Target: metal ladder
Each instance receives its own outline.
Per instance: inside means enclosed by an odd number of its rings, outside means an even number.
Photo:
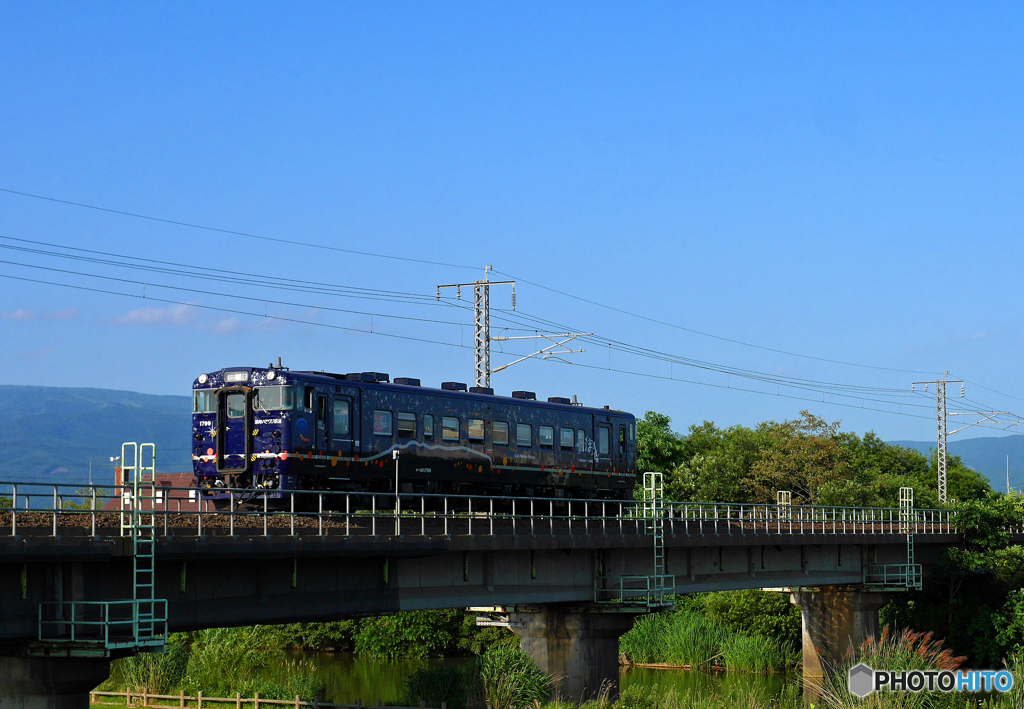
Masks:
[[[651,579],[651,597],[648,601],[654,605],[665,605],[666,587],[665,571],[663,474],[659,472],[645,472],[643,481],[644,485],[643,490],[644,498],[643,509],[646,531],[652,535],[653,545],[654,574]]]
[[[642,504],[634,508],[638,525],[642,524],[644,531],[653,538],[653,574],[614,576],[598,575],[594,580],[594,601],[625,612],[648,612],[667,609],[674,605],[675,576],[665,573],[666,564],[664,532],[665,507],[663,493],[663,475],[659,472],[644,473]]]
[[[155,594],[155,536],[156,484],[155,443],[123,443],[122,448],[122,469],[126,486],[130,488],[130,499],[122,493],[121,535],[131,537],[133,548],[133,593],[134,611],[133,636],[140,645],[150,645],[159,635],[157,627],[158,615]],[[123,508],[126,501],[129,506],[128,514],[124,515]],[[148,515],[143,509],[148,501],[149,507]],[[166,619],[161,619],[161,627]],[[126,463],[130,458],[132,465]]]
[[[913,530],[913,488],[907,487],[901,487],[899,493],[900,532],[907,534],[907,569],[906,588],[920,590],[922,586],[922,582],[920,566],[915,563],[914,537]]]
[[[133,594],[131,600],[71,600],[43,601],[39,608],[39,627],[37,641],[30,646],[29,654],[39,656],[56,656],[111,657],[113,652],[158,652],[164,649],[167,633],[167,600],[155,598],[155,515],[156,509],[155,444],[124,443],[122,447],[121,470],[124,476],[120,486],[121,536],[132,539],[133,571]],[[149,510],[144,509],[148,500]]]
[[[907,535],[907,557],[906,564],[886,565],[866,565],[864,569],[864,585],[887,590],[920,590],[922,586],[922,566],[915,561],[914,534],[913,488],[901,487],[899,491],[899,533]]]

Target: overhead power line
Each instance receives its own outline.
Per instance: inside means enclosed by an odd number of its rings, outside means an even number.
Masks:
[[[301,246],[329,251],[379,258],[455,268],[476,270],[476,267],[430,260],[376,253],[330,246],[326,245],[261,235],[234,230],[215,227],[120,210],[9,189],[0,188],[0,192],[82,208],[161,223],[237,236],[270,242]]]
[[[29,278],[7,274],[0,274],[0,278],[67,288],[82,291],[112,295],[167,304],[187,306],[205,310],[235,314],[344,331],[354,332],[377,336],[461,349],[471,349],[467,345],[444,342],[436,340],[368,330],[270,314],[264,314],[236,309],[142,295],[86,286]],[[559,360],[551,360],[565,364],[590,369],[608,371],[648,378],[674,381],[719,389],[729,389],[742,392],[802,401],[819,401],[806,397],[761,391],[756,389],[729,386],[695,380],[681,379],[649,373],[603,367]],[[849,408],[856,408],[892,414],[922,418],[921,416],[901,411],[827,401],[821,403]],[[508,353],[512,356],[522,356],[517,354]]]
[[[365,256],[471,270],[479,269],[472,266],[335,247],[309,242],[267,236],[236,230],[215,227],[89,204],[0,187],[0,192],[35,199],[139,219],[271,242]],[[690,328],[609,305],[548,286],[501,271],[493,271],[548,291],[598,307],[663,326],[730,343],[785,355],[835,364],[876,370],[918,374],[932,374],[932,372],[862,364],[804,354],[755,344]]]

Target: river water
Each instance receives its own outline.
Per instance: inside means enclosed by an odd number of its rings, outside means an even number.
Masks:
[[[324,680],[326,687],[325,701],[337,703],[355,703],[358,698],[365,704],[375,705],[380,701],[386,704],[400,699],[403,695],[406,678],[416,669],[424,667],[462,667],[473,658],[451,658],[420,660],[381,660],[345,653],[323,652],[306,652],[292,654],[289,664],[296,662],[315,668],[315,673]],[[784,676],[743,675],[736,673],[709,673],[680,670],[661,670],[642,668],[630,668],[623,671],[621,682],[622,689],[638,684],[666,689],[672,688],[681,694],[695,693],[705,696],[723,693],[733,688],[745,690],[758,689],[766,696],[777,696],[788,679]]]

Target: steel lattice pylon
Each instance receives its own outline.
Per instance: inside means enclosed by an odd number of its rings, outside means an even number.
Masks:
[[[947,451],[946,447],[947,437],[946,392],[946,381],[936,381],[937,393],[937,410],[938,432],[937,455],[938,483],[938,494],[939,502],[943,504],[947,503]]]
[[[490,285],[479,285],[474,285],[474,358],[476,386],[490,387],[490,377],[491,371],[490,358],[489,297]]]

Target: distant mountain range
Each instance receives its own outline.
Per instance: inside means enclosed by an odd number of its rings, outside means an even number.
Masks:
[[[957,439],[952,437],[948,442],[948,454],[960,456],[964,464],[988,476],[994,490],[1006,491],[1007,461],[1008,456],[1010,485],[1013,489],[1018,490],[1024,485],[1024,435],[1012,435],[1008,436]],[[928,456],[937,446],[936,441],[925,442],[915,441],[889,441],[889,443],[915,449]]]
[[[91,461],[93,482],[104,484],[112,483],[114,466],[109,457],[120,455],[122,442],[128,441],[156,443],[157,471],[170,472],[191,470],[190,440],[192,404],[188,396],[162,396],[103,389],[0,385],[0,433],[6,453],[0,460],[0,481],[11,480],[79,484],[89,481]]]
[[[105,389],[0,385],[0,429],[6,453],[0,460],[0,481],[12,480],[84,484],[89,480],[92,461],[92,481],[102,484],[112,483],[114,466],[109,457],[119,455],[123,441],[156,443],[158,472],[191,471],[191,402],[188,396],[161,396]],[[948,452],[962,458],[964,463],[989,477],[995,489],[1005,491],[1007,455],[1009,457],[1010,485],[1016,489],[1024,488],[1024,434],[1001,437],[951,439]],[[934,441],[889,441],[894,444],[918,450],[927,455],[937,446]]]

